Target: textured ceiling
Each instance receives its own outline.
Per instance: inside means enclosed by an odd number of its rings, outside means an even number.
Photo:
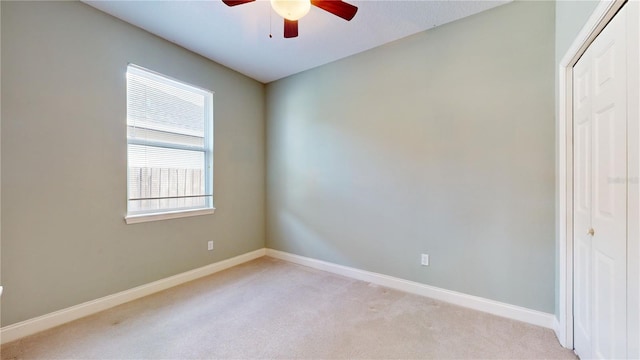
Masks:
[[[411,1],[397,0],[377,1],[369,0],[348,2],[359,7],[358,13],[351,22],[346,21],[315,7],[299,23],[299,38],[283,39],[283,20],[271,10],[269,1],[264,0],[229,8],[219,0],[204,1],[85,1],[85,3],[257,80],[266,83],[358,53],[413,34],[507,3],[512,0],[438,1]]]

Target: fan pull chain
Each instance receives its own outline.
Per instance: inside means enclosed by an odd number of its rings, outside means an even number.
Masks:
[[[269,15],[269,38],[272,38],[272,15],[271,6],[268,7]]]

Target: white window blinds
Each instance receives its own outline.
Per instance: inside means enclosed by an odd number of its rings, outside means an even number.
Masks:
[[[154,73],[130,64],[127,70],[127,129],[128,151],[128,215],[199,209],[213,208],[212,160],[213,112],[213,92],[200,89]]]

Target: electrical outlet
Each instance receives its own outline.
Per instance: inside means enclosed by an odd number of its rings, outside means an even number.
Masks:
[[[429,255],[427,254],[422,254],[421,257],[421,265],[424,266],[429,266]]]
[[[213,241],[208,241],[207,248],[209,251],[213,250]]]

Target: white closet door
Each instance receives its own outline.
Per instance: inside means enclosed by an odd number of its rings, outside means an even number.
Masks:
[[[580,358],[626,358],[626,257],[627,143],[627,83],[626,12],[624,7],[593,42],[573,69],[576,74],[574,136],[575,155],[574,252],[574,294],[575,348]]]

